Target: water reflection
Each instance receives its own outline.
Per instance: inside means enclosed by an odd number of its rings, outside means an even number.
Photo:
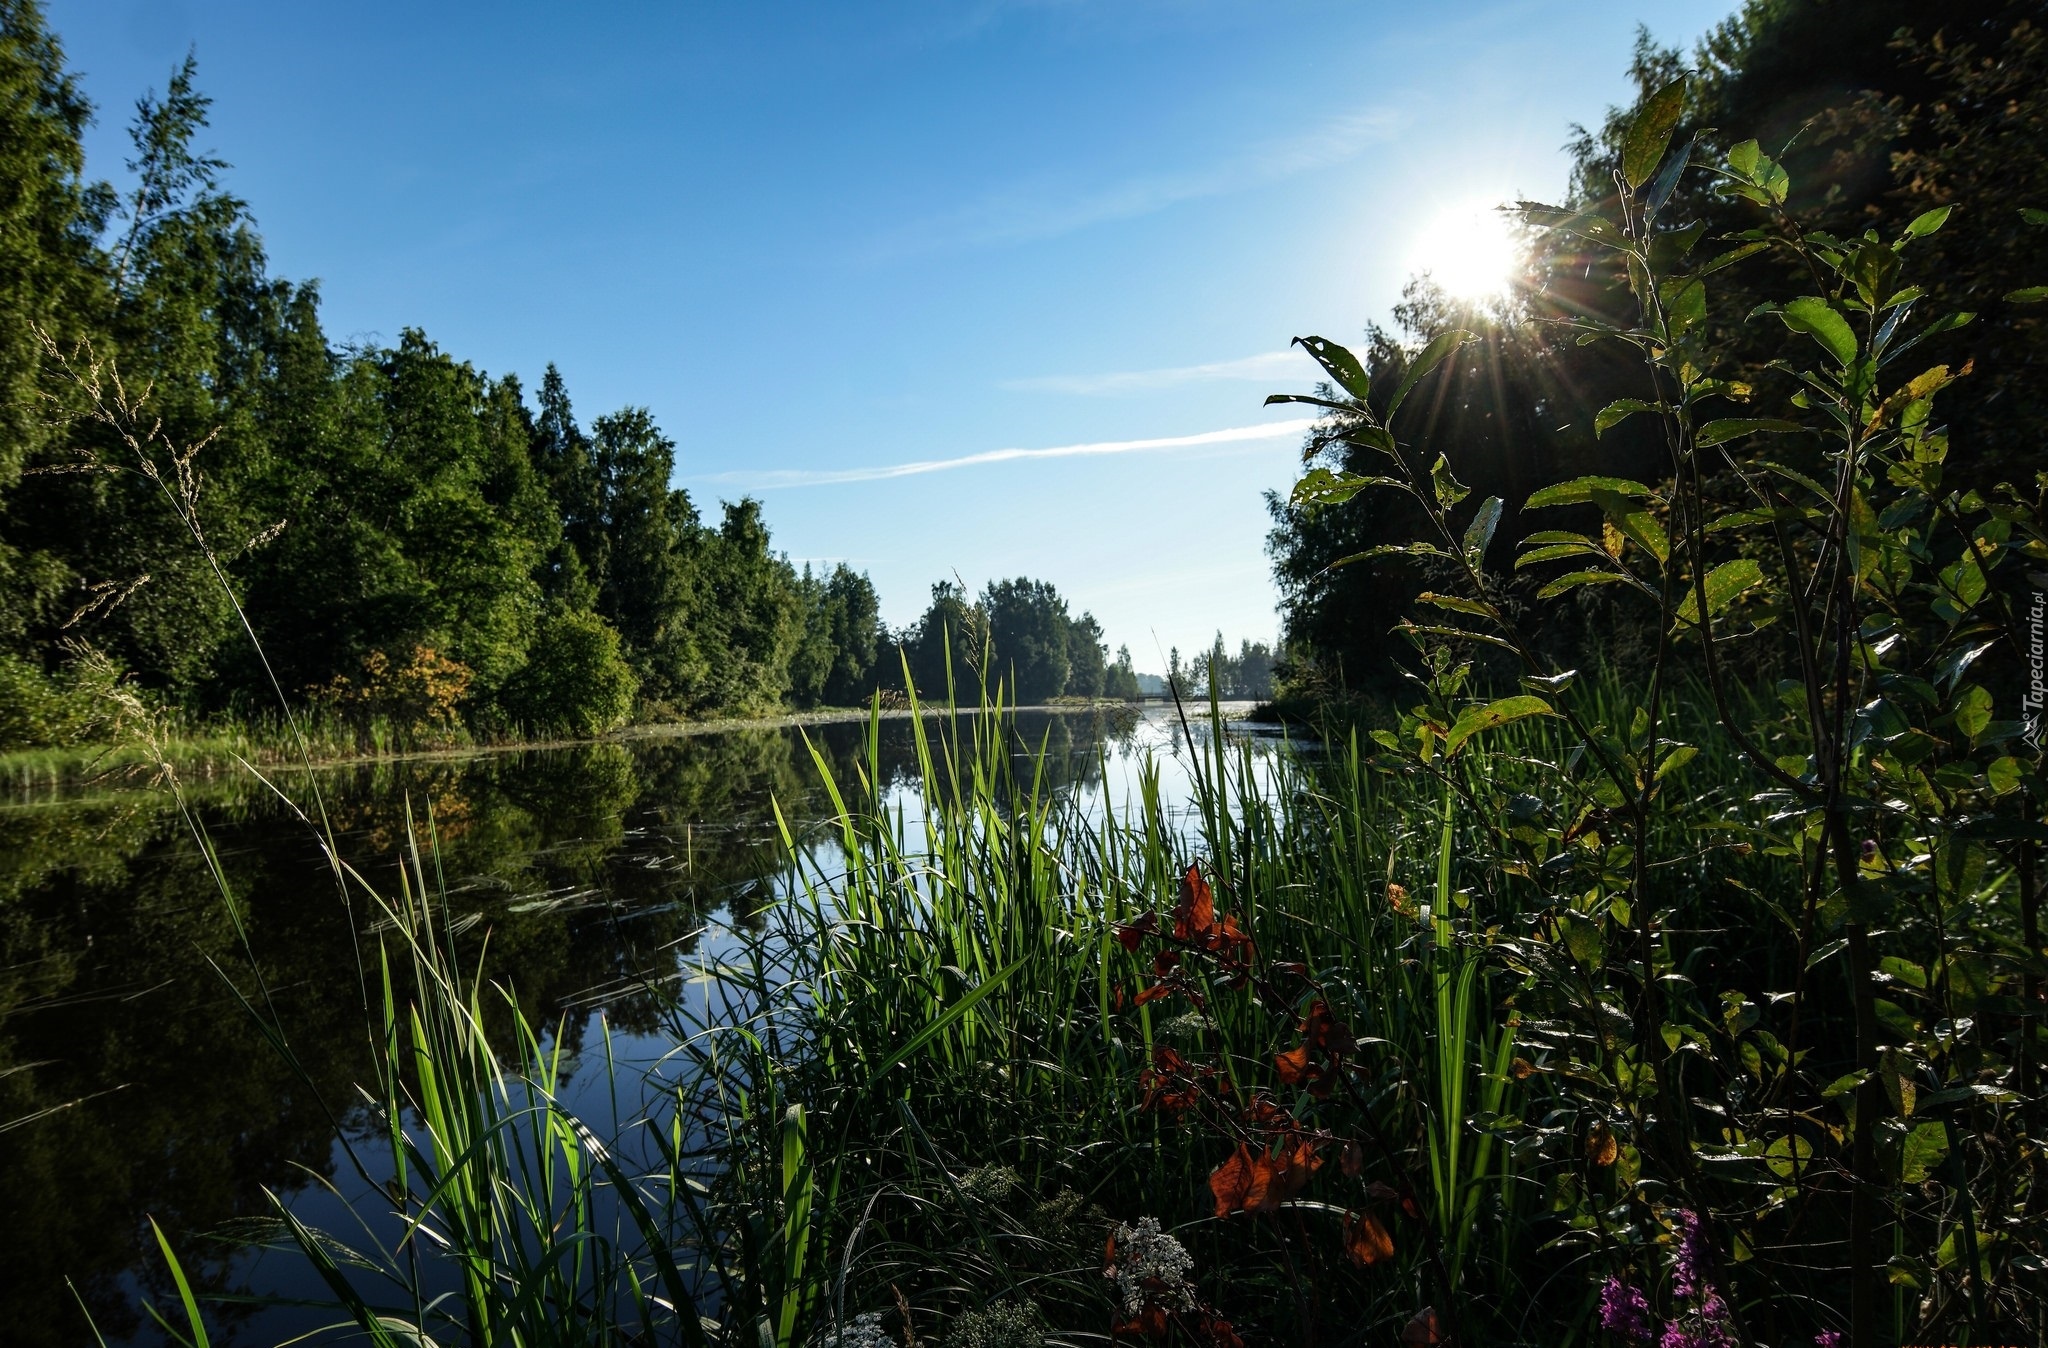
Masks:
[[[80,1299],[110,1340],[154,1341],[135,1296],[171,1303],[144,1214],[177,1236],[190,1273],[210,1290],[282,1289],[244,1256],[198,1238],[270,1212],[264,1188],[288,1194],[334,1172],[333,1139],[370,1061],[363,971],[376,946],[340,901],[317,839],[260,783],[246,778],[194,786],[195,816],[214,847],[242,918],[240,936],[189,828],[160,793],[112,791],[0,804],[0,1124],[0,1302],[0,1343],[66,1345],[86,1338]],[[576,1050],[594,989],[621,1032],[652,1031],[658,1023],[655,988],[686,954],[709,912],[751,913],[771,891],[784,856],[772,801],[798,829],[830,814],[810,746],[849,784],[871,770],[864,724],[750,730],[322,771],[318,793],[345,858],[372,881],[394,886],[410,810],[430,811],[453,910],[485,940],[485,974],[508,984],[534,1023],[562,1022],[566,1048]],[[1046,785],[1118,794],[1101,769],[1164,737],[1118,713],[1026,714],[1017,725],[1019,756],[1044,748]],[[916,778],[912,724],[885,721],[872,761],[884,792]],[[270,1000],[305,1076],[289,1068],[236,997]],[[242,1315],[238,1341],[267,1342],[278,1325]],[[283,782],[310,809],[309,781]]]

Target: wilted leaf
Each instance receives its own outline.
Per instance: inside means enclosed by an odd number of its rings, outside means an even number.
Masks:
[[[1403,1329],[1401,1338],[1402,1344],[1417,1348],[1427,1345],[1441,1344],[1444,1340],[1443,1329],[1440,1318],[1433,1307],[1425,1307],[1414,1316]]]
[[[1347,1256],[1357,1265],[1368,1266],[1392,1258],[1395,1248],[1390,1234],[1374,1213],[1357,1214],[1346,1212],[1344,1220],[1344,1244]]]
[[[1605,1122],[1596,1122],[1588,1134],[1585,1146],[1587,1158],[1593,1165],[1604,1168],[1614,1165],[1619,1156],[1619,1143]]]

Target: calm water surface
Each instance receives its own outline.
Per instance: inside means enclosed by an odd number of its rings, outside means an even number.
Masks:
[[[190,794],[244,916],[245,951],[189,827],[158,792],[106,790],[0,803],[0,1328],[0,1345],[58,1345],[89,1341],[81,1300],[110,1342],[162,1343],[136,1303],[172,1304],[145,1217],[171,1232],[191,1273],[215,1291],[319,1297],[296,1259],[238,1251],[219,1239],[271,1211],[267,1187],[313,1225],[346,1224],[349,1215],[317,1182],[350,1178],[338,1161],[334,1114],[347,1110],[370,1063],[359,961],[374,950],[340,900],[313,834],[257,782],[193,783]],[[770,801],[800,829],[830,812],[802,732],[760,729],[335,769],[319,774],[320,791],[348,862],[394,891],[408,813],[431,811],[451,901],[491,977],[509,983],[536,1024],[560,1024],[570,1052],[597,1044],[600,1009],[622,1055],[659,1053],[658,992],[723,924],[774,899],[787,864]],[[1168,800],[1185,799],[1182,734],[1168,712],[1139,717],[1024,712],[1018,748],[1046,744],[1050,782],[1096,808],[1133,798],[1139,763],[1156,760]],[[252,989],[252,954],[311,1084],[286,1066],[224,980]],[[323,1322],[303,1311],[227,1311],[219,1341],[265,1345]],[[913,801],[917,763],[910,723],[884,722],[879,756],[890,794]],[[809,738],[845,782],[867,755],[865,724],[809,726]],[[303,776],[280,781],[302,803],[312,795]],[[609,1101],[575,1099],[596,1125]],[[602,1067],[576,1078],[591,1096]]]

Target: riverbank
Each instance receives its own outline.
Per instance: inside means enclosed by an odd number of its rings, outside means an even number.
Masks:
[[[577,747],[590,744],[863,722],[878,714],[884,721],[940,714],[928,705],[915,713],[909,708],[824,708],[751,717],[725,717],[631,725],[597,738],[515,738],[351,749],[334,736],[316,734],[303,754],[286,736],[271,729],[242,729],[172,738],[158,743],[104,743],[0,751],[0,794],[13,797],[81,787],[147,783],[167,765],[184,782],[202,784],[244,774],[253,766],[267,774],[358,765],[462,759],[482,755]],[[1138,715],[1140,705],[1111,699],[1067,700],[1020,709],[1056,713],[1128,711]]]

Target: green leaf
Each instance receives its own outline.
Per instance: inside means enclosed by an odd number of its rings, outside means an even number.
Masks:
[[[1774,1140],[1765,1149],[1766,1165],[1779,1178],[1791,1179],[1810,1169],[1810,1159],[1813,1154],[1812,1143],[1794,1133]]]
[[[1652,95],[1626,131],[1622,149],[1622,165],[1624,178],[1631,189],[1640,188],[1656,170],[1663,157],[1683,109],[1687,85],[1686,79],[1681,76]]]
[[[1472,338],[1472,334],[1459,328],[1437,334],[1414,358],[1389,401],[1385,419],[1390,423],[1400,407],[1417,383],[1447,357]]]
[[[1295,338],[1293,344],[1302,346],[1330,375],[1336,382],[1355,398],[1364,401],[1369,397],[1369,378],[1362,364],[1347,348],[1317,336]]]
[[[1479,733],[1526,718],[1538,716],[1552,716],[1556,714],[1547,701],[1529,693],[1497,700],[1483,707],[1470,708],[1461,713],[1445,737],[1445,757],[1453,756],[1463,744]]]
[[[1697,432],[1695,439],[1698,446],[1707,447],[1751,434],[1762,433],[1780,434],[1801,432],[1807,428],[1797,423],[1779,419],[1756,418],[1752,419],[1726,419],[1709,422]]]
[[[1419,602],[1446,609],[1494,619],[1498,619],[1500,613],[1492,605],[1425,590],[1416,597]]]
[[[147,1218],[173,1279],[181,1304],[187,1315],[192,1332],[191,1343],[197,1348],[207,1348],[209,1340],[196,1298],[179,1261],[170,1244],[152,1215]]]
[[[1595,422],[1596,438],[1603,436],[1606,431],[1637,412],[1654,411],[1668,411],[1668,406],[1661,402],[1652,402],[1630,398],[1623,398],[1611,402],[1596,415]]]
[[[1728,153],[1728,163],[1735,172],[1745,178],[1753,176],[1761,157],[1759,143],[1754,138],[1735,145]]]
[[[1632,577],[1613,571],[1577,571],[1558,577],[1544,585],[1538,592],[1538,598],[1552,598],[1583,585],[1611,583],[1631,583]]]
[[[1991,723],[1994,707],[1992,695],[1981,685],[1973,684],[1968,686],[1956,700],[1954,717],[1956,728],[1974,742]]]
[[[1910,1185],[1922,1184],[1946,1159],[1949,1151],[1946,1128],[1941,1122],[1925,1122],[1916,1126],[1905,1138],[1901,1151],[1901,1182]]]
[[[1812,335],[1840,365],[1848,365],[1854,361],[1857,351],[1857,341],[1853,331],[1845,318],[1820,297],[1805,296],[1788,303],[1778,312],[1789,328]]]
[[[1290,498],[1291,504],[1297,506],[1342,504],[1367,486],[1385,481],[1348,473],[1339,473],[1323,468],[1315,468],[1308,473],[1295,485]]]
[[[1033,957],[1027,953],[998,971],[988,976],[972,990],[950,1005],[868,1073],[867,1079],[870,1083],[878,1081],[897,1065],[911,1057],[948,1029],[1017,973]]]
[[[1612,477],[1587,476],[1539,489],[1524,502],[1524,509],[1563,505],[1586,504],[1594,499],[1594,493],[1603,491],[1630,498],[1647,498],[1652,495],[1650,488],[1631,480]]]
[[[1705,584],[1709,617],[1719,614],[1739,595],[1763,581],[1760,565],[1752,558],[1738,558],[1715,567],[1706,575]],[[1695,624],[1699,621],[1697,588],[1689,586],[1677,616],[1682,623]]]
[[[1666,331],[1670,339],[1676,341],[1705,319],[1707,313],[1705,285],[1695,278],[1675,278],[1674,282],[1666,287],[1667,293],[1662,298],[1665,308]]]
[[[1700,271],[1703,276],[1715,272],[1771,247],[1770,241],[1759,241],[1745,244],[1721,254],[1712,259]]]
[[[2017,304],[2032,304],[2048,301],[2048,286],[2036,286],[2018,289],[2005,294],[2004,301]]]
[[[1953,206],[1941,206],[1922,213],[1909,223],[1904,234],[1905,239],[1915,239],[1928,236],[1939,230],[1946,222],[1953,210]]]
[[[1263,402],[1267,406],[1290,403],[1304,403],[1342,412],[1355,414],[1360,410],[1353,404],[1345,403],[1310,395],[1276,393],[1268,395]]]
[[[1488,497],[1478,509],[1463,536],[1463,546],[1468,558],[1476,569],[1491,543],[1503,513],[1503,503],[1500,497]]]
[[[2021,208],[2021,214],[2024,221],[2030,225],[2039,226],[2048,226],[2048,210],[2036,208]]]

